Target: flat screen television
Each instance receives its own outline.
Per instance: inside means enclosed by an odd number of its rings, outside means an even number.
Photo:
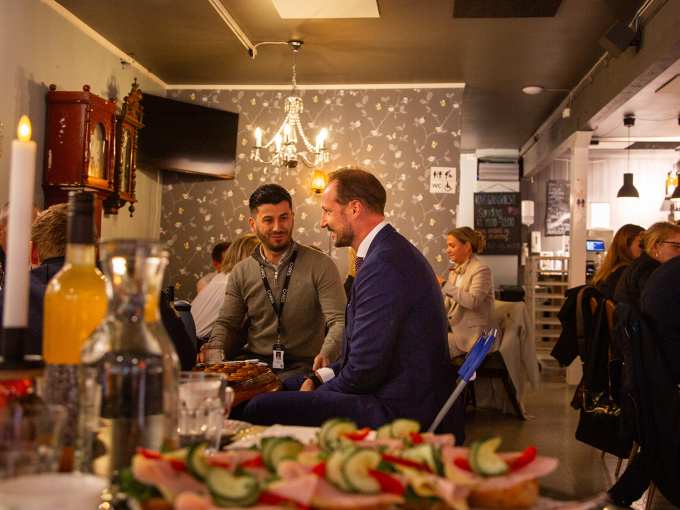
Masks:
[[[604,252],[605,250],[605,244],[603,240],[587,240],[586,243],[586,251],[589,252]]]
[[[211,175],[224,178],[233,178],[235,170],[236,148],[238,129],[238,114],[148,94],[144,94],[142,102],[144,128],[139,131],[137,158],[137,167],[144,169],[158,169]]]

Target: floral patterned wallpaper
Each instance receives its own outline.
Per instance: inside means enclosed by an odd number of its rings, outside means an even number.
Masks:
[[[459,194],[430,194],[430,167],[454,167],[459,182],[462,88],[399,89],[325,90],[300,90],[305,109],[301,116],[306,135],[313,141],[324,126],[329,131],[326,144],[330,149],[330,162],[322,169],[327,173],[338,167],[350,165],[359,166],[375,174],[387,189],[386,219],[426,255],[438,274],[445,274],[450,262],[445,252],[445,234],[454,227]],[[280,184],[291,192],[295,216],[294,239],[300,243],[319,247],[334,258],[342,274],[346,274],[348,248],[330,249],[330,234],[320,228],[320,201],[310,189],[312,170],[301,165],[293,169],[283,169],[251,161],[249,157],[256,126],[262,129],[265,144],[276,131],[284,119],[284,102],[291,90],[170,90],[167,97],[239,113],[239,127],[235,179],[231,180],[164,171],[161,226],[161,239],[169,244],[171,255],[165,285],[175,285],[177,298],[191,301],[196,293],[196,281],[212,270],[211,251],[214,243],[248,232],[248,197],[257,186],[271,181]]]

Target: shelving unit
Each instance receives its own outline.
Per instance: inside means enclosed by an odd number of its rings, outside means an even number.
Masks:
[[[557,314],[565,300],[564,294],[568,287],[568,271],[569,257],[554,257],[532,256],[526,260],[525,279],[526,304],[531,317],[534,334],[536,341],[557,340],[562,330]]]

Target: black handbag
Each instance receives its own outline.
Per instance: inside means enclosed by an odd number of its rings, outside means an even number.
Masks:
[[[580,411],[580,418],[575,435],[576,439],[598,449],[621,458],[629,456],[633,444],[631,437],[623,438],[620,433],[621,413],[620,405],[612,397],[612,387],[618,388],[617,371],[609,364],[609,338],[598,338],[599,333],[608,334],[608,328],[605,329],[603,322],[603,306],[599,305],[595,315],[595,327],[591,331],[588,348],[588,355],[584,375]],[[617,384],[612,385],[612,374]]]

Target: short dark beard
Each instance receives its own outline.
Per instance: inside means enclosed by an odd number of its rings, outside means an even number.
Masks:
[[[271,244],[267,238],[261,233],[256,226],[256,235],[263,245],[269,250],[276,253],[285,252],[289,248],[292,243],[292,237],[289,236],[289,242],[281,247],[277,247]]]

